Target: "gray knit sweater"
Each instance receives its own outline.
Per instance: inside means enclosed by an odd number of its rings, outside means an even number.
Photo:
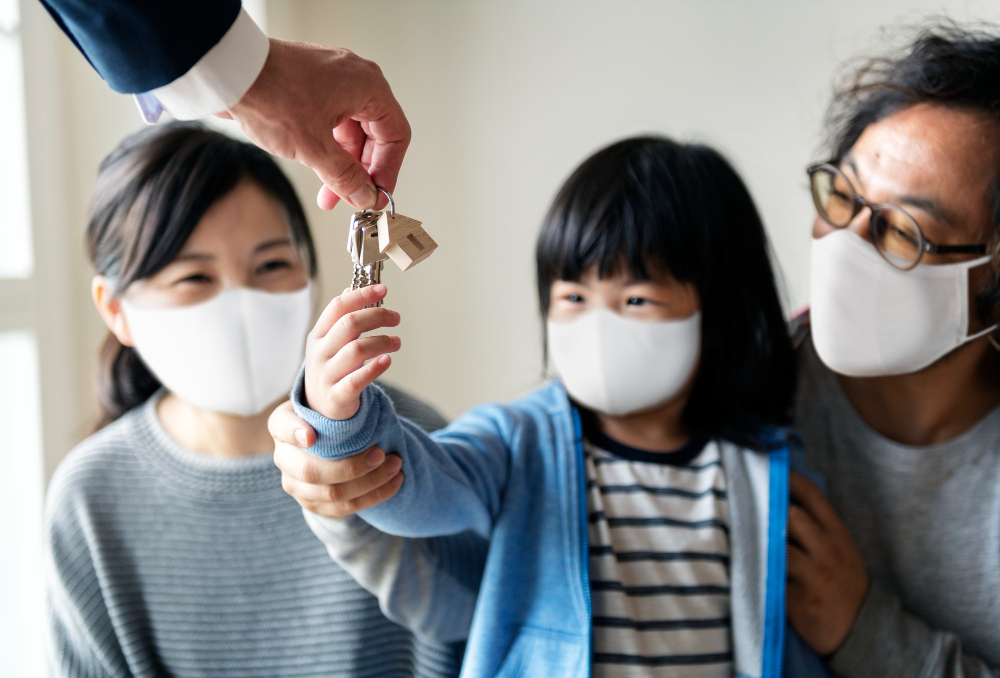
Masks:
[[[335,564],[304,522],[300,508],[282,489],[280,475],[269,453],[231,460],[208,458],[183,449],[169,438],[156,417],[157,396],[83,442],[63,462],[52,480],[46,505],[48,606],[53,674],[63,676],[263,676],[455,676],[461,659],[456,648],[423,640],[384,618],[375,599]],[[430,430],[444,423],[433,411],[409,399],[396,397],[396,408]]]

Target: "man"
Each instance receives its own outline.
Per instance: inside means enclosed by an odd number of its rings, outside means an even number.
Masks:
[[[169,3],[139,0],[41,0],[56,22],[114,90],[135,95],[146,122],[155,122],[164,109],[178,119],[194,119],[214,115],[235,120],[249,139],[272,154],[297,160],[314,170],[323,183],[317,199],[320,208],[331,209],[342,198],[359,208],[373,207],[380,199],[376,186],[392,191],[410,138],[410,126],[377,65],[343,49],[268,39],[241,7],[241,0],[177,0]]]
[[[1000,37],[948,27],[923,32],[900,58],[874,60],[835,101],[831,118],[834,146],[831,163],[809,168],[818,215],[814,227],[811,322],[799,327],[801,372],[797,414],[810,463],[826,476],[829,500],[810,482],[793,474],[789,534],[787,610],[795,629],[839,676],[1000,677],[1000,355],[992,338],[1000,312]],[[275,459],[293,496],[315,513],[335,519],[379,502],[396,490],[367,484],[359,462],[325,462],[293,446],[311,443],[314,433],[285,406],[272,415],[271,431],[277,442]],[[335,558],[353,539],[346,520],[339,534],[328,528],[324,539]],[[317,535],[337,522],[306,515]],[[322,485],[335,485],[338,502],[319,499]],[[391,577],[383,571],[384,579],[361,582],[373,590],[386,589]]]
[[[797,415],[810,464],[827,478],[829,502],[801,479],[793,479],[790,519],[788,610],[795,629],[842,676],[998,676],[1000,672],[1000,357],[993,338],[1000,315],[1000,248],[1000,37],[947,27],[923,32],[901,57],[872,61],[835,100],[832,110],[832,162],[809,170],[818,215],[813,228],[811,315],[800,333],[800,385]]]

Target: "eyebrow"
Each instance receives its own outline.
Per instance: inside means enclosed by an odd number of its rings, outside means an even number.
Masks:
[[[920,196],[908,195],[901,195],[891,204],[908,205],[917,208],[927,213],[937,220],[941,221],[949,225],[954,223],[951,212],[934,199]],[[860,182],[861,178],[856,164],[852,157],[849,155],[845,157],[844,161],[850,168],[855,176]]]
[[[291,238],[281,238],[263,242],[254,248],[253,254],[258,254],[269,249],[284,246],[292,246]],[[214,255],[208,253],[190,252],[192,253],[181,254],[174,258],[174,262],[187,261],[211,261],[215,259]]]

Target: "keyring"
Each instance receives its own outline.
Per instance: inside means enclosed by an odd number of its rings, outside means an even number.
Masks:
[[[390,215],[391,218],[395,218],[394,203],[393,198],[390,192],[385,189],[381,187],[376,186],[377,191],[381,192],[387,197]]]

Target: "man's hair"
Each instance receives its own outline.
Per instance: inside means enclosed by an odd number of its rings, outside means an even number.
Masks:
[[[593,265],[601,278],[623,273],[637,279],[654,279],[657,273],[669,273],[674,279],[694,285],[701,305],[702,332],[700,364],[683,417],[686,424],[695,430],[719,436],[750,447],[762,448],[761,427],[788,423],[795,382],[795,362],[775,280],[767,237],[760,216],[742,180],[721,154],[705,145],[680,143],[661,137],[639,137],[622,140],[593,154],[574,171],[557,194],[542,227],[536,250],[538,292],[543,319],[548,314],[553,280],[577,280]]]
[[[835,163],[842,160],[868,126],[918,104],[933,104],[980,113],[1000,127],[1000,32],[993,26],[969,27],[947,20],[941,20],[930,26],[923,27],[902,51],[894,55],[871,58],[852,70],[836,92],[827,115],[828,143]],[[982,321],[992,325],[1000,305],[1000,167],[998,165],[989,197],[992,205],[993,227],[988,249],[993,258],[991,282],[977,300],[977,307]]]

